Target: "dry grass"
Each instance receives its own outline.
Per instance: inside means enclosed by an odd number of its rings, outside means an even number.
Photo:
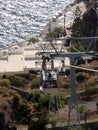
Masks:
[[[14,96],[17,96],[19,99],[20,102],[22,99],[20,95],[15,91],[10,89],[11,88],[4,87],[0,87],[0,111],[3,112],[4,112],[5,116],[5,120],[7,121],[11,121],[11,116],[13,111],[12,106],[12,101]]]
[[[98,122],[98,113],[97,115],[95,111],[92,115],[91,113],[87,118],[87,121],[93,121],[97,120]]]

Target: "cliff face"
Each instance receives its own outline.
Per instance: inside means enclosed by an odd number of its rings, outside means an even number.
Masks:
[[[92,7],[88,8],[87,10],[83,15],[83,20],[84,32],[89,36],[95,36],[97,32],[97,14],[94,8]]]

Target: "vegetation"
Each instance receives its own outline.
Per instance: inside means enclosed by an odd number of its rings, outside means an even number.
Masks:
[[[32,89],[37,88],[39,88],[40,83],[40,79],[41,78],[38,77],[34,78],[31,82],[31,87]]]
[[[89,78],[89,74],[85,72],[78,72],[76,75],[76,80],[79,82],[83,82],[87,80]]]
[[[14,113],[13,116],[14,114],[14,118],[18,123],[23,124],[28,124],[30,120],[30,114],[31,110],[28,105],[24,104],[19,104],[17,108],[15,109],[13,113]]]
[[[72,36],[75,37],[79,37],[83,36],[82,32],[81,23],[82,25],[81,12],[79,6],[77,6],[75,12],[75,16],[76,16],[72,26],[71,25],[71,30],[70,31],[72,32]]]
[[[24,86],[26,83],[26,79],[22,77],[14,75],[9,75],[8,78],[10,80],[10,84],[13,86],[19,87],[20,86]]]
[[[81,115],[82,114],[87,113],[88,110],[86,106],[84,105],[83,105],[79,107],[79,111]]]
[[[64,107],[67,103],[67,97],[66,96],[62,94],[58,94],[57,98],[58,96],[58,102],[59,108],[60,108]]]
[[[96,84],[94,80],[89,80],[89,81],[85,83],[85,86],[86,94],[90,96],[91,95],[95,93],[96,91]]]
[[[97,16],[96,11],[92,8],[88,9],[83,15],[81,18],[81,11],[79,7],[77,5],[75,12],[75,16],[76,16],[73,24],[71,28],[72,36],[77,37],[94,36],[96,35],[97,23]]]
[[[34,89],[39,89],[40,81],[40,77],[37,77],[39,76],[32,74],[30,74],[26,77],[28,78],[21,77],[23,76],[11,75],[7,76],[5,75],[1,78],[0,76],[0,85],[2,88],[0,91],[0,97],[2,98],[0,102],[1,103],[0,105],[4,111],[8,111],[8,113],[12,113],[8,116],[13,120],[21,124],[26,124],[29,126],[28,130],[37,130],[41,129],[43,130],[47,130],[46,126],[49,121],[47,118],[48,109],[52,109],[50,110],[55,116],[57,109],[57,107],[62,109],[62,111],[67,103],[68,106],[67,101],[67,97],[69,93],[68,94],[67,90],[70,90],[70,80],[68,79],[64,81],[64,79],[60,81],[61,83],[60,89],[61,88],[63,88],[64,91],[57,95],[57,98],[55,95],[50,97],[50,95],[48,94],[39,93],[39,91],[35,92],[34,93]],[[76,37],[85,36],[92,36],[91,31],[93,28],[93,34],[94,36],[96,31],[95,29],[95,25],[94,27],[92,22],[90,21],[89,16],[85,17],[85,14],[82,19],[81,14],[81,12],[79,8],[80,7],[77,7],[75,13],[76,13],[76,17],[73,24],[71,28],[72,36]],[[80,100],[86,99],[88,98],[93,100],[93,97],[95,96],[91,96],[96,94],[96,98],[98,95],[98,90],[96,86],[97,86],[94,79],[90,78],[94,76],[89,73],[83,72],[78,72],[76,75],[76,79],[79,85],[79,87],[77,87],[77,91],[78,90],[80,86],[83,89],[80,89],[85,91],[81,92],[80,93]],[[21,86],[23,87],[29,84],[30,88],[33,92],[29,94],[28,101],[21,99],[21,96],[19,95],[14,91],[10,90],[10,88],[6,89],[11,85],[17,87]],[[49,38],[59,38],[62,34],[63,36],[63,32],[61,28],[57,27],[52,31],[48,33],[46,37]],[[87,113],[88,110],[86,106],[82,105],[79,109],[80,115]],[[73,43],[73,48],[71,48],[72,51],[76,51],[75,48],[79,50],[81,50],[80,44],[75,41],[74,45]],[[29,44],[30,44],[38,42],[38,39],[34,38],[31,38],[28,40]],[[51,102],[52,102],[54,106],[53,110],[52,108],[49,108],[50,99],[51,97]],[[96,112],[98,112],[98,101],[96,104]],[[83,43],[84,47],[83,49],[85,50],[85,43]],[[77,128],[72,128],[72,130],[77,130]],[[90,28],[88,22],[86,21],[89,21],[90,23]],[[57,104],[57,99],[58,101],[58,107]],[[3,99],[6,98],[6,101]],[[66,96],[65,94],[66,91]],[[85,97],[87,98],[82,98]],[[84,88],[83,86],[84,84]],[[29,105],[30,103],[30,107]]]
[[[81,130],[92,130],[89,128],[81,128]],[[72,130],[79,130],[79,128],[75,127],[73,128],[70,129]]]
[[[29,126],[28,130],[34,130],[32,129],[37,130],[47,130],[46,125],[48,122],[48,120],[46,119],[40,119],[36,120],[32,120]]]
[[[63,35],[63,31],[61,27],[57,27],[55,28],[54,29],[54,30],[46,34],[46,37],[47,39],[52,38],[59,38],[61,34],[61,37]]]
[[[28,40],[29,44],[32,44],[33,42],[33,44],[39,41],[37,38],[31,37],[33,38],[31,38]]]
[[[7,79],[0,79],[0,86],[9,87],[10,85],[10,81]]]
[[[29,81],[30,80],[32,80],[36,78],[38,77],[34,74],[31,74],[31,72],[28,76]]]
[[[71,34],[71,36],[76,37],[89,37],[96,36],[97,30],[97,14],[95,10],[93,9],[95,8],[88,7],[88,9],[83,15],[82,17],[81,15],[81,11],[79,7],[77,5],[75,12],[75,16],[76,16],[72,25],[70,28]],[[76,41],[74,42],[73,47],[70,48],[70,51],[77,51],[77,50],[81,51],[85,51],[87,48],[90,42],[90,40],[86,40],[85,42],[83,41],[80,42]],[[97,47],[96,51],[98,48],[97,42],[96,41],[96,45],[95,49]],[[92,46],[92,50],[94,47],[95,46]]]
[[[36,92],[31,92],[33,93],[30,93],[28,98],[31,102],[32,100],[32,103],[38,103],[40,99],[40,94]]]
[[[70,81],[71,80],[67,79],[61,83],[61,87],[65,88],[69,88],[70,86]]]

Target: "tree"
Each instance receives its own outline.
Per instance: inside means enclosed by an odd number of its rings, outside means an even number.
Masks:
[[[33,37],[28,40],[29,42],[29,44],[38,42],[39,40],[36,38]]]
[[[77,6],[75,12],[75,17],[72,27],[71,25],[71,30],[72,34],[71,35],[75,37],[79,37],[82,36],[82,32],[81,23],[82,25],[81,12],[79,6]]]
[[[88,110],[86,106],[85,105],[81,105],[83,106],[80,106],[79,110],[80,114],[82,114],[84,116],[85,126],[86,127],[87,116],[87,112]]]
[[[46,35],[46,39],[51,38],[56,38],[56,33],[52,31],[52,32],[47,33]]]
[[[46,38],[59,38],[61,34],[62,36],[63,32],[63,31],[61,27],[55,27],[54,30],[46,34]]]
[[[57,27],[55,28],[54,29],[55,34],[56,32],[56,37],[59,38],[61,33],[62,35],[63,33],[62,28],[61,27]]]

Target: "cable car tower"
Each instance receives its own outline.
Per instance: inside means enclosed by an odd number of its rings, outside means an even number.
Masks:
[[[42,68],[45,72],[46,63],[46,59],[50,58],[48,59],[50,59],[52,64],[51,65],[51,71],[54,67],[53,66],[53,59],[55,59],[57,57],[62,57],[60,58],[65,57],[63,58],[68,57],[70,60],[70,79],[71,85],[70,83],[71,87],[70,94],[69,105],[68,120],[68,130],[72,130],[72,128],[78,128],[78,130],[81,130],[80,119],[80,117],[78,107],[78,102],[76,92],[75,76],[75,60],[79,58],[83,58],[81,57],[86,56],[92,55],[88,52],[90,51],[84,52],[70,52],[66,53],[62,51],[63,46],[66,44],[66,41],[69,41],[70,40],[71,42],[75,40],[85,40],[86,38],[73,38],[69,38],[69,40],[66,37],[63,39],[60,40],[65,40],[65,42],[63,45],[62,46],[60,50],[61,51],[57,51],[57,50],[53,44],[52,45],[52,40],[50,43],[51,45],[55,51],[53,52],[54,51],[48,52],[40,52],[40,53],[42,56],[43,61]],[[92,37],[90,38],[88,38],[86,39],[93,39]],[[91,45],[93,43],[92,41]],[[44,59],[43,57],[44,55]],[[43,84],[45,84],[44,82]],[[95,38],[94,39],[95,41]]]
[[[48,43],[46,44],[44,43],[43,45],[41,44],[37,46],[39,51],[38,53],[42,56],[42,64],[41,66],[42,68],[40,82],[40,92],[45,93],[43,94],[48,94],[49,96],[49,112],[48,117],[51,118],[51,117],[53,118],[52,112],[53,114],[54,112],[55,116],[59,117],[60,113],[59,109],[58,98],[57,94],[59,86],[58,81],[58,72],[55,70],[54,65],[54,59],[47,55],[45,50],[47,47],[49,51],[49,47],[52,52],[52,50],[54,51],[53,47],[52,49],[49,42],[49,45]],[[53,122],[55,122],[54,120]],[[43,52],[40,52],[41,51]]]

